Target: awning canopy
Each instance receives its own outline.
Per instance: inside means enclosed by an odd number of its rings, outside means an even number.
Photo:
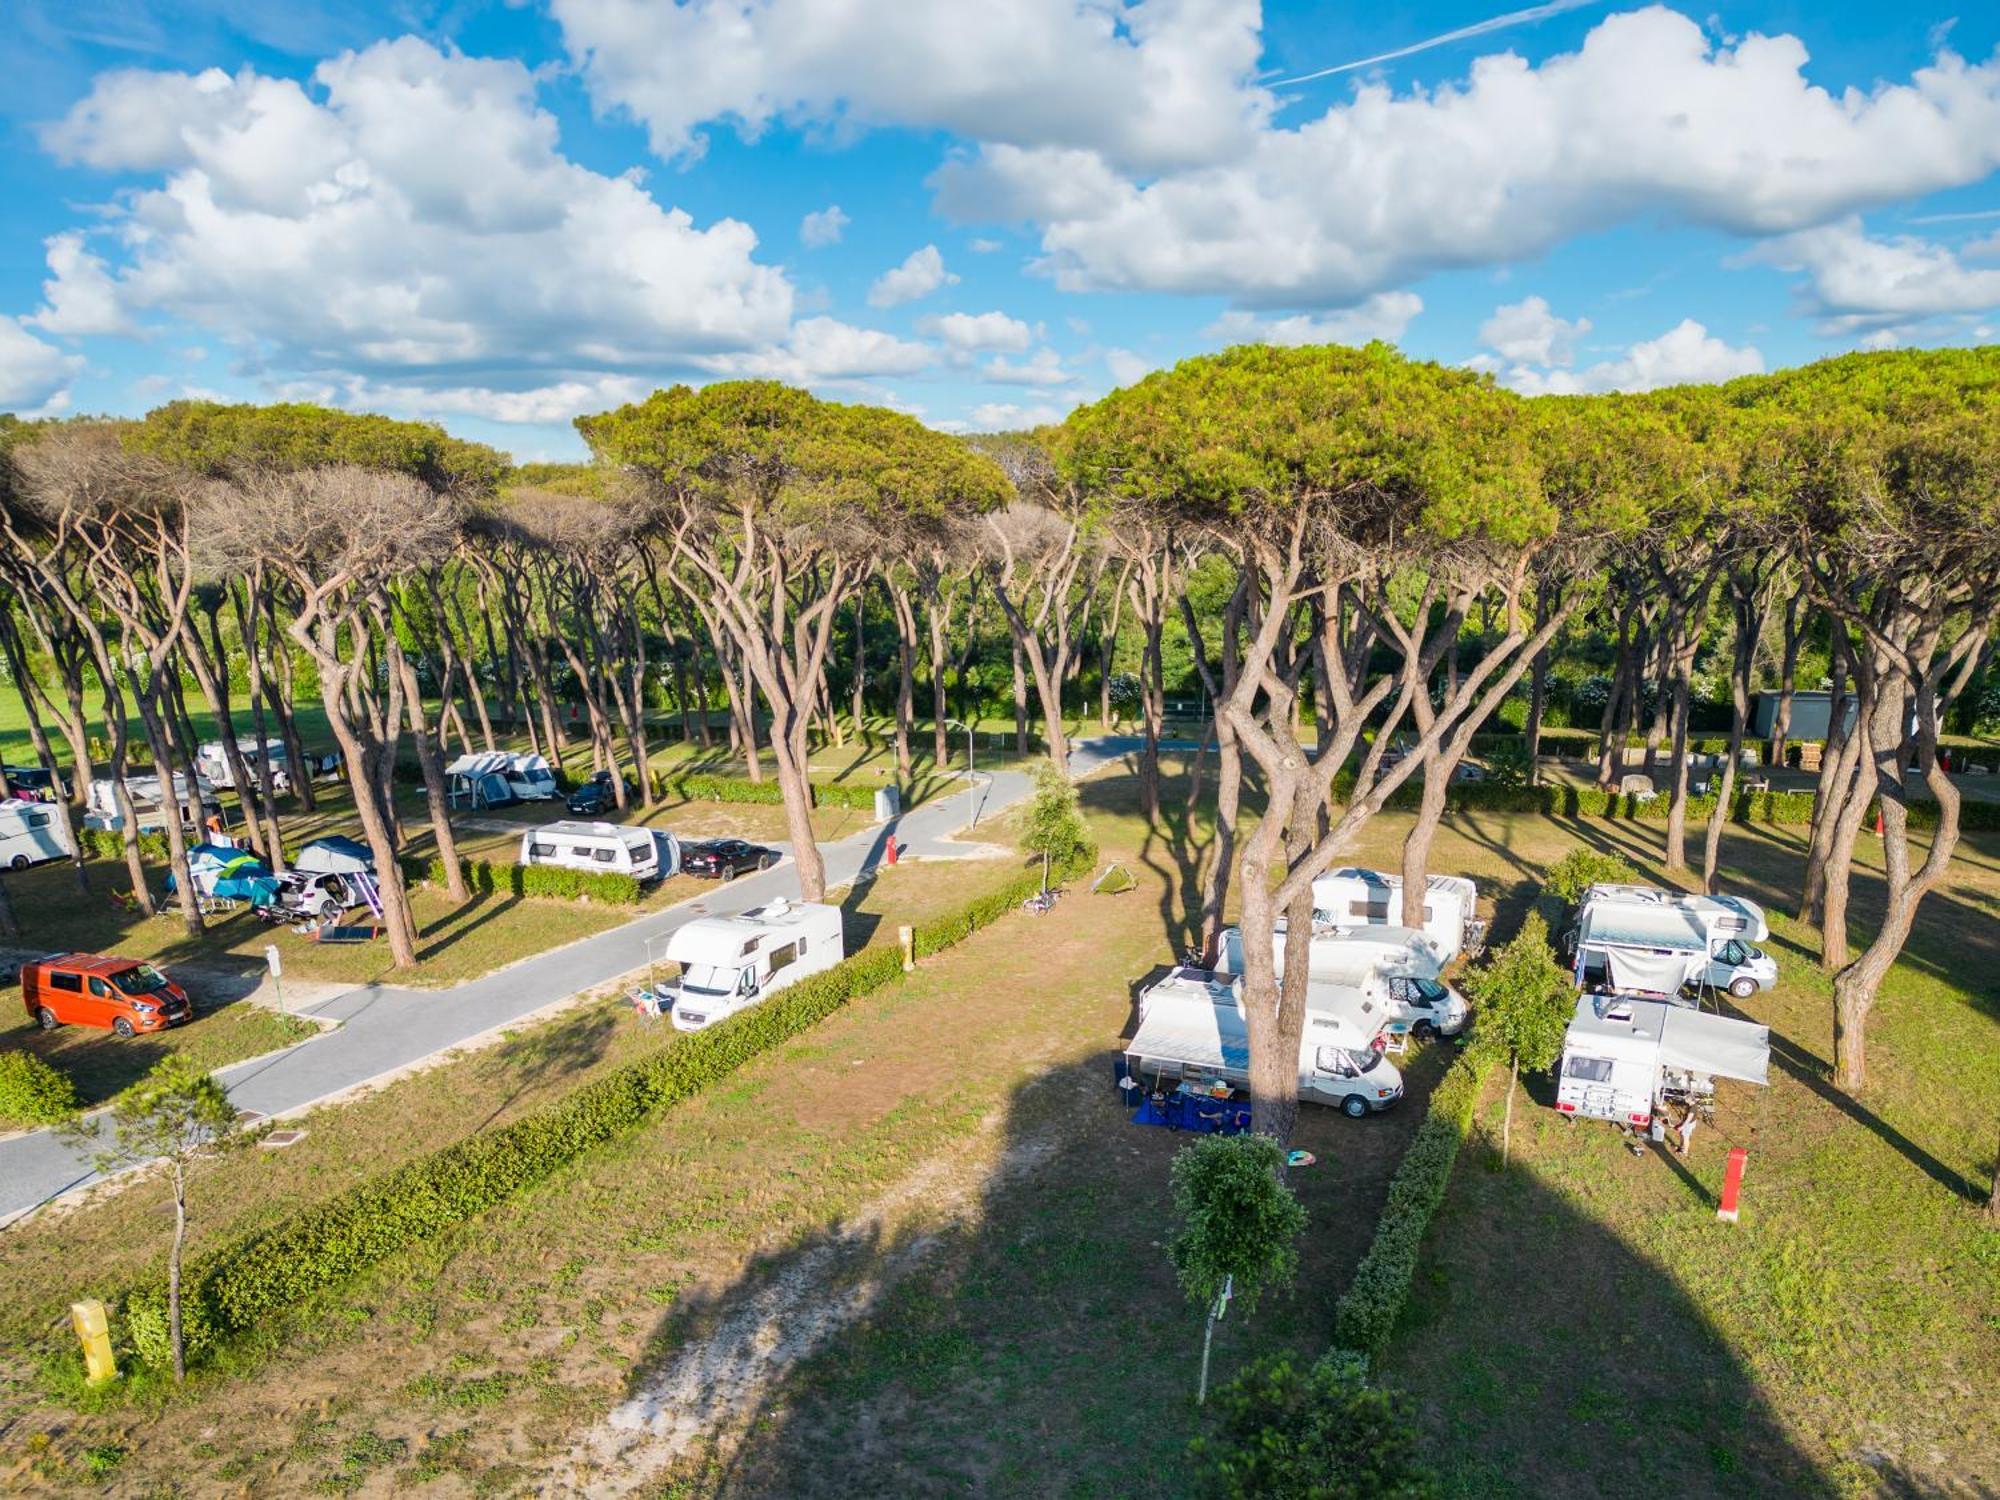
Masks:
[[[1609,947],[1604,950],[1613,987],[1620,992],[1675,995],[1687,981],[1690,954],[1683,951],[1662,952],[1641,948]]]
[[[1769,1056],[1769,1031],[1762,1025],[1675,1007],[1669,1009],[1664,1019],[1660,1047],[1661,1065],[1717,1077],[1726,1077],[1760,1085],[1767,1084]]]
[[[1250,1063],[1247,1035],[1233,1028],[1226,1033],[1217,1026],[1223,1016],[1236,1020],[1234,1012],[1223,1008],[1204,1018],[1197,1006],[1169,1005],[1150,1009],[1124,1051],[1131,1056],[1168,1060],[1209,1072],[1247,1072]]]

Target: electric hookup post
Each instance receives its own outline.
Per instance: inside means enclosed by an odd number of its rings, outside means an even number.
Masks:
[[[274,986],[281,1014],[289,1014],[282,995],[282,964],[280,951],[275,944],[268,944],[265,949],[265,957],[268,969],[274,981]]]
[[[1731,1148],[1728,1155],[1725,1179],[1717,1215],[1719,1220],[1732,1224],[1738,1222],[1738,1200],[1747,1159],[1747,1150],[1741,1147]]]

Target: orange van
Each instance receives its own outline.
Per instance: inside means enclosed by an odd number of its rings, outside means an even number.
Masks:
[[[26,1014],[45,1029],[68,1024],[112,1029],[123,1038],[192,1020],[192,1008],[187,994],[152,965],[128,959],[76,953],[54,955],[24,963],[19,974]]]

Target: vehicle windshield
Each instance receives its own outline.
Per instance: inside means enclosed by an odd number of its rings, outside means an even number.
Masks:
[[[150,995],[164,989],[169,982],[164,975],[149,965],[138,965],[111,975],[112,982],[125,994],[136,996]]]
[[[1347,1049],[1347,1058],[1358,1074],[1364,1075],[1372,1071],[1383,1059],[1383,1053],[1380,1049],[1372,1047],[1366,1050],[1356,1049]]]
[[[553,784],[553,773],[546,769],[533,769],[524,773],[525,780],[533,785]]]
[[[681,985],[682,992],[706,995],[725,996],[734,994],[738,986],[738,970],[705,964],[688,964],[683,966]]]
[[[1414,988],[1424,1003],[1436,1005],[1447,1000],[1450,992],[1446,985],[1434,979],[1418,978],[1413,981]]]

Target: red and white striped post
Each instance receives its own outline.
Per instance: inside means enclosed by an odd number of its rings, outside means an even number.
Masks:
[[[1738,1200],[1747,1158],[1747,1149],[1740,1147],[1729,1150],[1724,1185],[1716,1217],[1723,1222],[1734,1224],[1738,1219]]]

